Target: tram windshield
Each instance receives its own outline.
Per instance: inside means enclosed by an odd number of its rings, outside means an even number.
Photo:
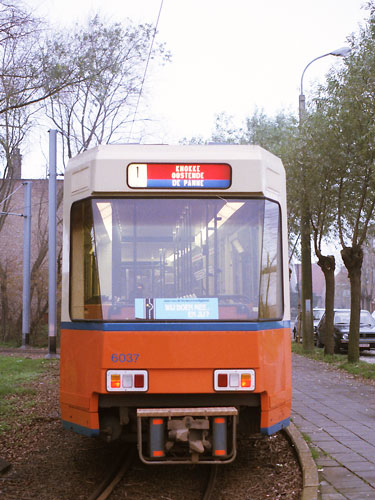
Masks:
[[[252,321],[282,318],[283,310],[280,209],[277,203],[263,199],[228,199],[216,198],[126,198],[86,199],[73,204],[71,214],[71,260],[70,313],[73,320],[130,321],[140,320],[151,321],[206,321],[217,320]]]

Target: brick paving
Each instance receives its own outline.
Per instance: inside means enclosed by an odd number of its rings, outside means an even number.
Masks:
[[[318,498],[322,500],[375,500],[375,384],[364,383],[350,375],[319,362],[293,354],[293,395],[292,414],[293,422],[302,434],[311,440],[310,447],[315,450],[314,455],[318,468],[320,485]]]

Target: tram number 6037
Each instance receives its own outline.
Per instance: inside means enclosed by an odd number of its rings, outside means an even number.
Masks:
[[[113,353],[111,357],[112,362],[115,363],[136,363],[139,357],[139,353]]]

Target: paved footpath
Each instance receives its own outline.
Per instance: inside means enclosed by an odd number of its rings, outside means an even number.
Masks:
[[[311,438],[311,445],[316,451],[320,485],[318,498],[322,500],[375,500],[375,384],[362,383],[350,375],[335,369],[326,364],[293,354],[293,394],[292,415],[293,421],[302,434]]]

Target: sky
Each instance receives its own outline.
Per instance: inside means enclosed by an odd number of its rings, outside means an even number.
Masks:
[[[162,67],[151,60],[146,78],[145,97],[141,103],[153,121],[148,126],[148,134],[142,141],[174,144],[185,137],[201,136],[208,139],[214,130],[215,116],[224,111],[233,117],[237,125],[259,108],[272,117],[279,111],[298,113],[298,97],[303,69],[314,58],[346,45],[347,36],[358,31],[368,14],[362,7],[365,0],[163,0],[156,41],[165,42],[172,55],[172,62]],[[58,27],[69,27],[73,21],[83,21],[98,11],[110,21],[117,22],[130,18],[135,23],[147,22],[156,24],[162,0],[27,0],[23,2],[32,8],[35,14],[45,18]],[[41,129],[33,141],[34,145],[23,152],[26,177],[43,175],[48,154],[48,132]],[[304,78],[304,92],[307,97],[314,83],[324,81],[324,76],[331,66],[341,63],[340,58],[331,56],[318,60],[308,68]]]

